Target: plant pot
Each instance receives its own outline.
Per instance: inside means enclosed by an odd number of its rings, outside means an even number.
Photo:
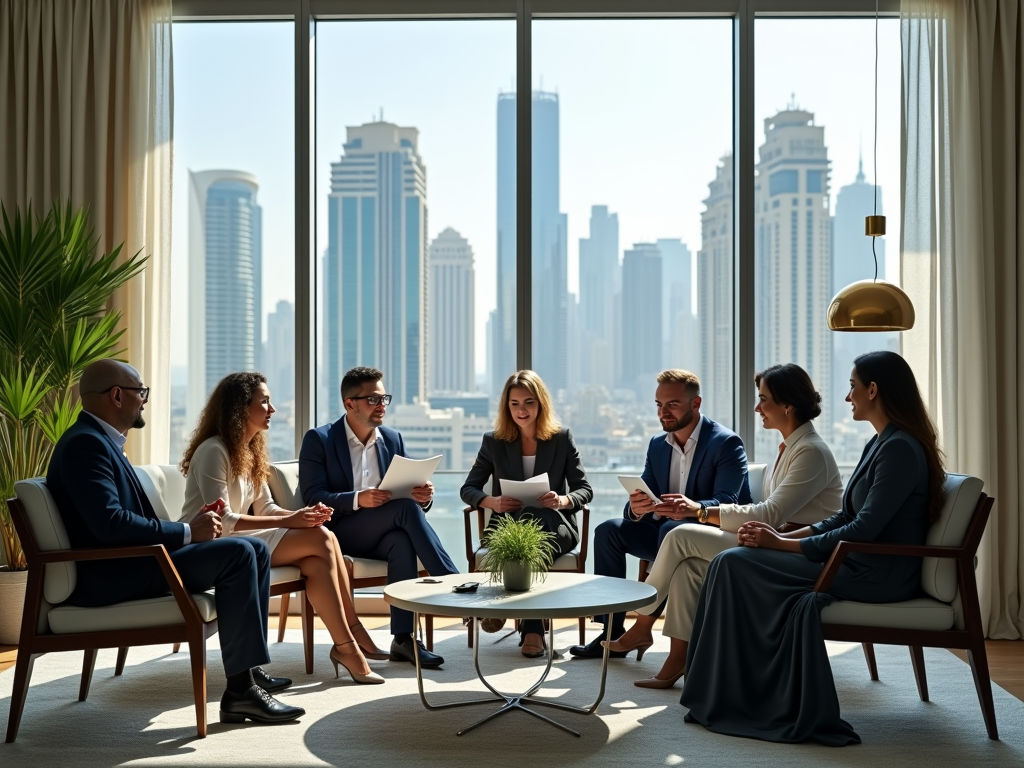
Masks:
[[[19,641],[27,582],[28,571],[14,571],[0,570],[0,645],[16,645]]]
[[[533,578],[533,574],[529,567],[521,563],[512,562],[504,565],[503,570],[503,583],[506,590],[511,591],[528,591],[531,587]]]

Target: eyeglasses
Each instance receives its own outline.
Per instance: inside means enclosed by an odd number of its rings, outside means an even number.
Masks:
[[[102,391],[94,393],[97,394],[106,394],[116,387],[123,390],[136,391],[139,395],[143,402],[148,402],[150,391],[150,387],[146,386],[140,387],[135,387],[119,385],[113,385]]]
[[[372,395],[348,398],[346,399],[359,400],[366,400],[370,406],[375,407],[379,404],[383,404],[386,408],[391,403],[393,396],[389,394],[382,395]]]

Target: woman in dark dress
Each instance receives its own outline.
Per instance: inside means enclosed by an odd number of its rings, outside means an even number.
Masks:
[[[530,519],[539,521],[544,530],[554,535],[555,558],[572,551],[581,540],[575,513],[592,500],[593,492],[586,478],[581,459],[569,430],[560,426],[555,415],[550,395],[539,375],[529,369],[511,375],[503,388],[493,431],[485,434],[474,464],[460,492],[462,500],[471,506],[492,510],[491,521],[496,514],[505,514],[516,519]],[[516,499],[501,495],[501,480],[526,480],[544,473],[548,475],[550,491],[537,499],[536,504],[525,507]],[[543,626],[541,620],[525,620],[520,623],[521,647],[524,656],[535,657],[544,655]],[[485,631],[498,632],[504,621],[488,619],[482,625]],[[484,484],[492,477],[491,496],[484,491]]]
[[[854,553],[846,557],[828,593],[813,593],[814,584],[839,540],[920,545],[942,509],[944,472],[936,433],[907,362],[893,352],[874,352],[856,358],[846,401],[851,403],[853,420],[870,422],[877,433],[868,443],[847,485],[841,511],[825,521],[782,535],[763,522],[749,522],[738,530],[740,547],[723,552],[711,562],[699,599],[689,648],[681,703],[690,709],[687,718],[717,732],[780,742],[816,741],[834,747],[860,742],[860,738],[840,715],[838,699],[821,631],[820,610],[837,598],[862,602],[894,602],[913,598],[920,580],[921,558]]]

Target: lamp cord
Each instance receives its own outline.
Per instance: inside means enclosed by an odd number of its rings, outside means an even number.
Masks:
[[[873,214],[877,217],[877,198],[878,194],[877,181],[877,168],[878,104],[878,53],[879,49],[878,40],[879,16],[879,7],[878,0],[876,0],[875,19],[875,31],[874,92],[874,126],[873,149]],[[872,251],[874,262],[874,281],[877,282],[878,274],[878,262],[876,250],[876,237],[872,236]]]

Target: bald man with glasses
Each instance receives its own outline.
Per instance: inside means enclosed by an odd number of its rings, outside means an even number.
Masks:
[[[334,515],[326,525],[337,536],[343,552],[349,555],[387,561],[387,583],[418,577],[417,557],[432,576],[457,573],[457,569],[424,515],[433,502],[433,483],[412,489],[412,499],[391,499],[391,493],[377,489],[394,456],[407,456],[400,432],[383,426],[384,416],[392,398],[385,390],[382,372],[374,368],[358,367],[346,372],[341,384],[341,395],[346,412],[339,421],[308,431],[304,437],[299,456],[299,481],[304,503],[310,505],[322,502],[334,509]],[[390,651],[390,660],[415,663],[412,613],[391,607],[391,629],[394,637]],[[440,667],[444,659],[418,643],[421,667]]]

